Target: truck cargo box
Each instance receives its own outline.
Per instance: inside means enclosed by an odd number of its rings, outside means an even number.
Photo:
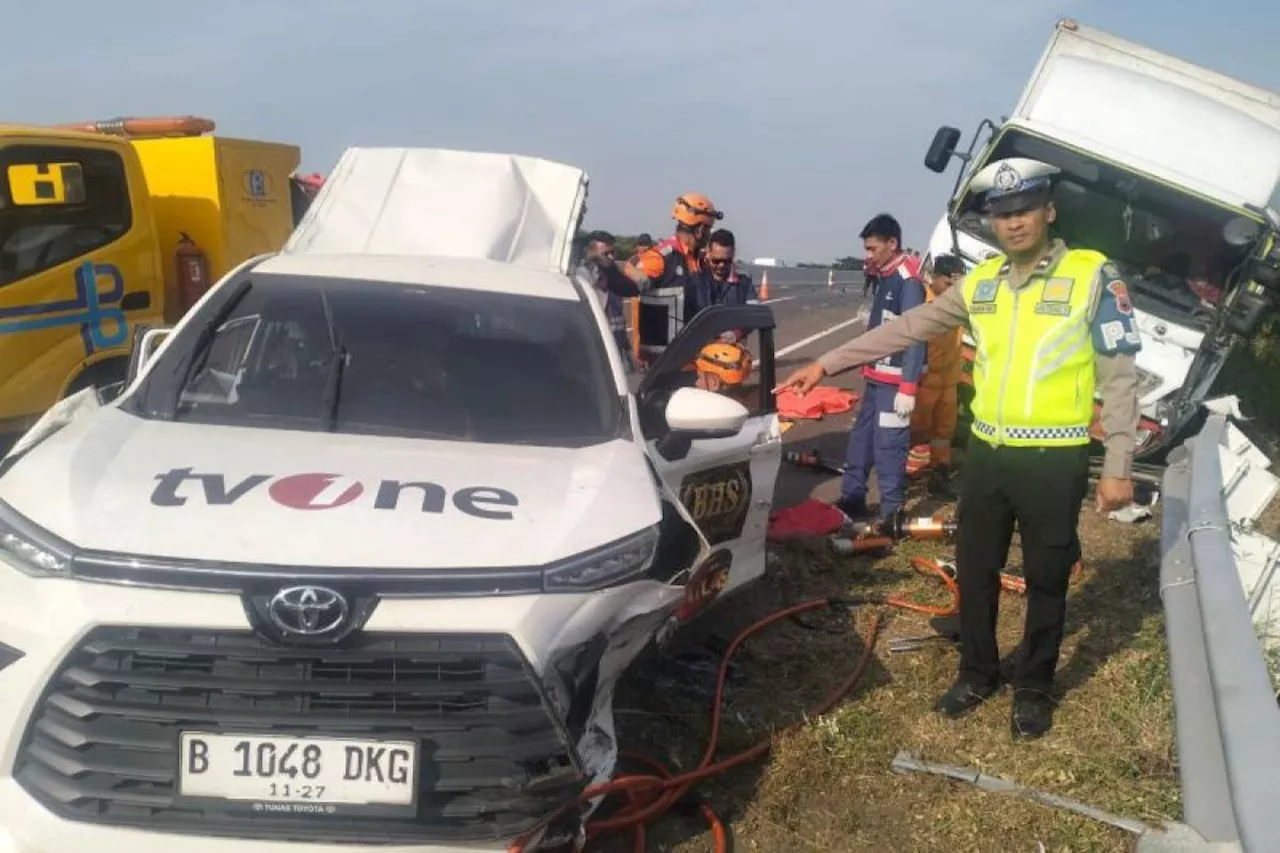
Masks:
[[[182,233],[189,235],[208,256],[211,280],[216,280],[240,262],[260,253],[280,250],[294,228],[289,180],[300,164],[300,148],[292,145],[210,136],[133,140],[153,202],[165,276],[166,304],[177,306],[176,271],[173,255]]]

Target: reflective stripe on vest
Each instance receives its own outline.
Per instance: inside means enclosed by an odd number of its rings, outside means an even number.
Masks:
[[[697,271],[696,261],[691,261],[683,252],[675,237],[665,239],[653,248],[663,256],[664,266],[662,277],[651,284],[651,288],[639,296],[639,326],[636,333],[642,349],[654,354],[660,353],[676,337],[686,321],[684,315],[686,291]]]
[[[1054,267],[1034,273],[1030,281],[1017,291],[1010,285],[1005,256],[993,257],[970,272],[961,285],[976,346],[973,375],[973,433],[989,444],[1019,446],[1066,446],[1087,444],[1094,410],[1095,362],[1090,313],[1104,255],[1090,250],[1068,250]]]

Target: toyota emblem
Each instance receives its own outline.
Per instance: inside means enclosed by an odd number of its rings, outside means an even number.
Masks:
[[[350,614],[350,609],[346,598],[332,589],[315,586],[296,586],[279,590],[271,600],[267,608],[268,615],[276,627],[286,636],[316,637],[336,632],[345,626]]]

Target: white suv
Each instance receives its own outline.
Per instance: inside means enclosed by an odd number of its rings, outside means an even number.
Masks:
[[[86,392],[59,405],[18,444],[0,467],[0,851],[128,850],[132,853],[339,851],[379,844],[420,851],[498,850],[614,771],[612,696],[616,680],[648,641],[764,571],[764,538],[782,444],[773,402],[773,316],[762,306],[710,310],[694,319],[632,394],[599,305],[570,274],[563,251],[541,269],[530,253],[431,255],[418,243],[383,239],[379,251],[332,251],[331,237],[350,238],[352,209],[426,185],[416,216],[472,216],[472,230],[505,233],[506,219],[559,221],[552,231],[576,228],[585,191],[559,216],[529,172],[561,169],[556,186],[587,181],[576,169],[529,158],[406,149],[357,149],[347,153],[284,253],[250,261],[217,284],[175,329],[140,336],[130,380],[118,398],[97,406]],[[733,327],[750,329],[759,371],[751,395],[733,399],[693,388],[686,366],[702,346]],[[461,170],[507,182],[531,198],[459,212],[433,177]],[[547,844],[574,836],[580,815],[576,812],[546,829]],[[391,187],[367,178],[395,160]]]

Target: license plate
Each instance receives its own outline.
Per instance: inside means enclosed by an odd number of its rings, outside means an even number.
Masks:
[[[417,742],[183,732],[180,739],[179,796],[250,803],[254,812],[335,814],[370,808],[381,811],[389,807],[397,811],[412,809],[416,803],[419,748]]]

